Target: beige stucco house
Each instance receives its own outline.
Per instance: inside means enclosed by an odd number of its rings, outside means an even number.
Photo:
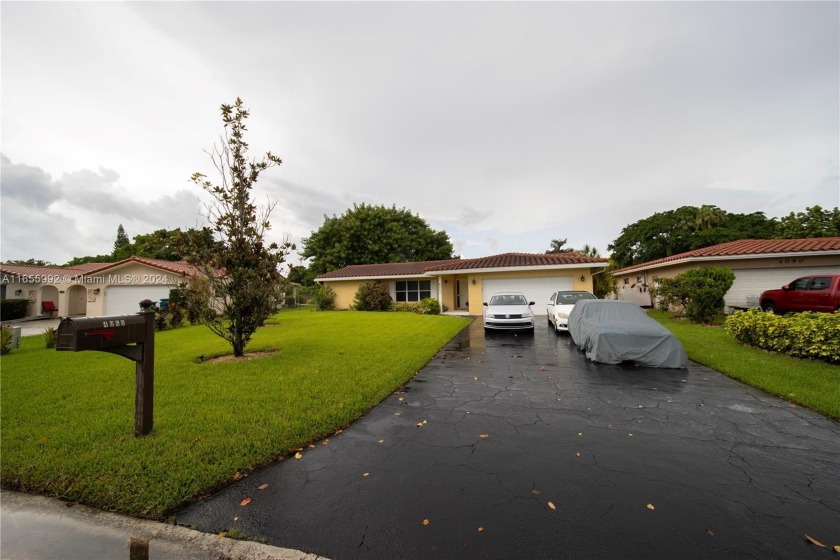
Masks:
[[[115,263],[90,263],[73,267],[42,267],[23,265],[0,264],[0,287],[2,299],[25,299],[29,301],[27,316],[43,315],[46,301],[54,304],[58,311],[52,315],[63,316],[96,316],[129,314],[139,312],[139,301],[147,299],[157,302],[168,298],[170,290],[190,281],[195,272],[194,268],[186,263],[136,257],[132,257]]]
[[[735,281],[725,297],[726,312],[741,308],[758,307],[758,296],[765,290],[778,288],[801,276],[813,274],[840,274],[840,237],[793,239],[749,239],[730,242],[667,257],[612,271],[618,282],[618,299],[633,301],[643,306],[655,305],[649,288],[655,287],[661,278],[671,278],[687,270],[713,266],[730,268],[736,276]]]
[[[482,315],[484,303],[493,293],[507,291],[523,292],[529,300],[535,302],[534,310],[536,314],[545,314],[547,301],[555,290],[580,290],[593,291],[592,274],[607,267],[607,259],[587,257],[572,253],[540,254],[507,253],[482,258],[364,265],[353,265],[321,275],[314,280],[330,287],[336,294],[336,309],[350,309],[359,286],[366,282],[381,281],[387,284],[392,298],[396,302],[414,302],[427,298],[435,298],[450,311],[461,311],[473,315]]]

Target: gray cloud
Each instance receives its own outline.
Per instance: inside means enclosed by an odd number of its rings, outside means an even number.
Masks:
[[[112,242],[111,220],[141,232],[159,219],[194,221],[188,197],[176,192],[193,170],[208,169],[201,149],[218,136],[218,105],[241,95],[252,112],[247,138],[255,155],[271,148],[285,164],[265,175],[254,195],[278,199],[271,236],[305,237],[329,215],[340,214],[354,203],[395,204],[421,214],[435,229],[444,229],[467,258],[502,251],[544,251],[551,238],[568,238],[570,245],[594,244],[603,251],[628,223],[684,204],[715,204],[731,212],[763,210],[778,216],[815,204],[838,205],[840,136],[840,4],[824,2],[271,3],[45,4],[11,3],[3,18],[2,115],[4,149],[16,159],[36,161],[63,185],[80,229],[99,217],[108,231],[90,233],[97,244]],[[114,68],[121,80],[103,83],[102,67]],[[108,86],[109,96],[91,95],[91,85]],[[60,86],[62,97],[44,96]],[[48,46],[62,41],[62,53]],[[213,38],[225,34],[224,46]]]
[[[25,207],[35,209],[45,210],[62,195],[62,189],[60,183],[53,181],[49,175],[40,168],[12,162],[7,156],[0,154],[0,163],[2,167],[0,174],[0,189],[5,203],[7,199],[15,199]]]

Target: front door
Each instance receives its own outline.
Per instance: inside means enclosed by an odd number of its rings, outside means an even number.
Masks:
[[[456,285],[456,309],[463,310],[468,308],[468,290],[467,281],[459,279],[455,281]]]

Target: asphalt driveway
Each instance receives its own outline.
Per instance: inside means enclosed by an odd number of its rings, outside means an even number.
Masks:
[[[485,333],[477,322],[458,336],[408,384],[346,430],[293,457],[264,468],[177,514],[177,522],[209,532],[236,531],[271,544],[316,553],[333,559],[522,558],[830,558],[832,554],[805,541],[806,533],[830,547],[840,544],[840,424],[741,384],[694,363],[686,370],[665,370],[591,364],[566,336],[557,336],[540,323],[534,334]]]

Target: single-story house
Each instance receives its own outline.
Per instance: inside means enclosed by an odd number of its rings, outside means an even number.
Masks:
[[[175,262],[137,257],[132,257],[115,263],[90,263],[69,267],[45,267],[25,265],[0,264],[0,299],[28,299],[27,316],[38,316],[54,306],[56,316],[98,316],[131,314],[140,311],[139,302],[147,298],[156,302],[169,297],[170,290],[188,282],[197,270],[186,262]]]
[[[655,305],[649,288],[655,287],[661,278],[671,278],[687,270],[713,266],[730,268],[737,277],[725,297],[726,312],[741,308],[759,307],[758,297],[765,290],[778,288],[801,276],[816,274],[840,274],[840,237],[799,239],[746,239],[716,245],[654,260],[612,271],[618,282],[618,299],[633,301],[643,306]]]
[[[539,254],[507,253],[482,258],[360,265],[352,265],[317,276],[316,281],[331,288],[336,294],[335,304],[337,309],[350,309],[359,286],[367,282],[380,281],[387,284],[392,298],[395,302],[414,302],[427,298],[435,298],[449,310],[466,312],[472,315],[483,315],[483,304],[494,292],[515,291],[524,293],[529,300],[535,302],[534,313],[546,314],[546,304],[554,290],[593,290],[592,274],[607,267],[607,259],[587,257],[574,253]]]

